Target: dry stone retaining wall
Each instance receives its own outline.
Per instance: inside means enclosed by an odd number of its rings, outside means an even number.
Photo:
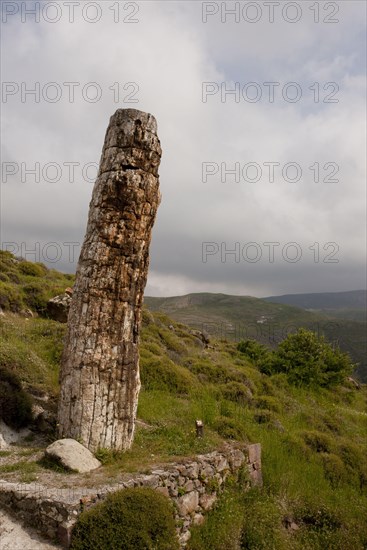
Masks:
[[[190,527],[194,524],[200,524],[204,519],[204,514],[213,507],[228,475],[238,474],[242,467],[248,472],[248,487],[262,484],[261,463],[261,447],[259,443],[240,448],[228,445],[223,451],[216,451],[206,455],[200,455],[192,459],[188,459],[153,470],[147,475],[130,475],[122,482],[116,485],[93,488],[74,487],[65,489],[53,489],[32,483],[22,485],[0,481],[0,507],[8,511],[49,538],[57,539],[67,549],[70,543],[71,532],[79,514],[104,499],[109,492],[131,487],[145,486],[153,488],[171,498],[175,505],[177,529],[182,549],[184,548],[190,536]]]

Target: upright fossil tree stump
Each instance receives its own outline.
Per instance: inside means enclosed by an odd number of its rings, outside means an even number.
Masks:
[[[73,295],[68,318],[68,326],[60,374],[61,390],[58,415],[60,437],[70,437],[78,440],[92,451],[102,447],[126,451],[132,444],[140,384],[139,369],[139,340],[143,295],[147,277],[151,232],[160,200],[158,168],[160,163],[161,151],[155,118],[149,114],[132,109],[119,109],[111,118],[104,142],[99,171],[91,200],[86,234],[79,259]]]

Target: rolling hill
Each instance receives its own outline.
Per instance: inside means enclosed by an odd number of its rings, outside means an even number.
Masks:
[[[360,380],[367,381],[366,338],[366,330],[367,326],[364,322],[332,317],[324,312],[316,312],[281,303],[274,303],[267,299],[261,299],[245,296],[234,296],[222,294],[204,293],[197,293],[180,296],[163,298],[151,297],[145,297],[145,305],[152,311],[161,311],[175,320],[207,333],[217,338],[232,341],[238,341],[249,338],[257,340],[271,347],[276,346],[289,333],[300,327],[304,327],[324,335],[331,342],[338,344],[343,351],[349,352],[354,362],[358,363],[356,374]]]

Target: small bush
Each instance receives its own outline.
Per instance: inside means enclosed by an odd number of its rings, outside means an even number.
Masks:
[[[286,373],[290,382],[296,385],[314,386],[321,386],[328,387],[339,384],[349,375],[352,373],[354,367],[348,355],[333,347],[325,341],[324,337],[320,337],[310,331],[303,329],[299,329],[297,333],[289,334],[280,344],[277,350],[273,355],[272,359],[263,370],[266,374]]]
[[[348,477],[345,466],[343,462],[340,457],[332,453],[319,453],[322,460],[325,476],[333,487],[338,487],[342,483],[346,481]]]
[[[362,450],[361,447],[354,443],[346,441],[340,444],[339,444],[336,451],[338,455],[342,460],[347,470],[349,477],[355,479],[357,483],[359,483],[361,489],[367,487],[367,464],[365,454]]]
[[[256,399],[255,403],[256,407],[260,409],[264,409],[278,413],[280,413],[282,408],[280,402],[275,398],[271,396],[260,396]]]
[[[264,362],[268,357],[270,352],[266,347],[255,340],[250,339],[243,341],[239,342],[237,346],[237,350],[245,355],[257,364],[260,362]]]
[[[226,439],[240,440],[244,440],[244,433],[242,427],[234,420],[224,416],[220,416],[215,422],[214,427],[220,436]]]
[[[254,413],[254,421],[260,424],[266,424],[271,422],[275,420],[273,413],[270,411],[265,409],[263,410],[259,410]]]
[[[23,289],[25,294],[25,301],[28,306],[32,309],[36,311],[41,312],[45,311],[48,301],[50,297],[44,286],[42,281],[35,281],[24,285]]]
[[[18,268],[21,273],[25,275],[37,277],[41,277],[45,275],[47,269],[43,264],[30,262],[26,261],[22,261],[18,264]]]
[[[7,272],[7,276],[9,280],[9,281],[15,284],[20,284],[20,280],[19,276],[16,271],[10,270]]]
[[[308,430],[310,431],[305,430],[300,434],[303,439],[308,446],[314,451],[321,453],[327,453],[331,452],[332,446],[332,442],[331,438],[327,435],[323,433],[316,430]]]
[[[18,429],[29,424],[32,420],[32,414],[31,401],[29,395],[23,390],[20,382],[16,375],[2,367],[0,367],[0,418],[9,426],[13,428]]]
[[[245,404],[250,402],[252,398],[252,394],[247,386],[238,382],[233,381],[220,386],[222,396],[227,400],[242,404]]]
[[[318,502],[316,498],[315,501],[304,502],[297,506],[295,510],[295,519],[297,523],[301,523],[307,526],[311,529],[334,532],[342,526],[342,521],[337,512],[322,502]]]
[[[109,494],[104,502],[81,514],[72,533],[72,541],[71,546],[72,550],[159,550],[175,550],[179,548],[176,533],[172,506],[167,497],[149,488],[136,488],[119,491]]]
[[[147,390],[164,389],[172,393],[183,394],[187,394],[192,387],[193,377],[189,371],[182,367],[174,363],[170,360],[164,357],[157,358],[148,352],[141,355],[141,378],[143,386]]]
[[[19,312],[22,308],[23,304],[21,291],[16,287],[12,286],[12,284],[6,282],[0,281],[0,305],[3,309],[8,310],[15,312]]]
[[[284,538],[284,530],[282,527],[282,514],[274,498],[256,491],[253,491],[244,496],[244,502],[248,504],[244,508],[244,516],[242,532],[240,544],[240,548],[244,550],[268,550],[273,549],[282,550],[286,548]]]

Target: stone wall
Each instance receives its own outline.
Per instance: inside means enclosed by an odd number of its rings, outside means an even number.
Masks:
[[[193,459],[186,459],[181,462],[168,465],[144,475],[126,475],[126,480],[114,485],[91,488],[75,487],[63,489],[53,489],[32,483],[22,485],[0,481],[0,508],[4,508],[26,524],[30,525],[49,538],[57,539],[65,548],[69,547],[72,528],[80,512],[103,500],[109,492],[131,487],[148,486],[161,492],[173,500],[176,512],[177,529],[182,548],[184,548],[190,536],[190,526],[204,522],[204,513],[212,508],[220,493],[229,474],[237,475],[243,467],[248,475],[248,487],[262,484],[261,463],[261,448],[260,443],[246,446],[238,447],[227,445],[224,450],[198,456]]]

